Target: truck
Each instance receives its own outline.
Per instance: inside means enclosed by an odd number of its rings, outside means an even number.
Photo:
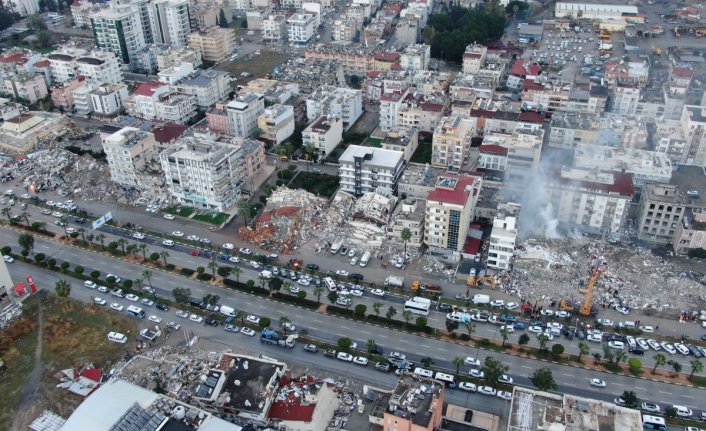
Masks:
[[[219,310],[221,314],[222,314],[227,317],[232,317],[236,316],[237,312],[237,310],[232,307],[225,305],[221,305]]]
[[[489,295],[479,294],[477,294],[473,296],[472,300],[473,304],[478,305],[484,304],[488,304],[490,303],[490,299]]]
[[[337,254],[341,247],[342,247],[344,240],[343,238],[338,238],[331,244],[330,251],[333,254]]]
[[[153,331],[152,329],[146,328],[140,331],[140,337],[146,341],[151,342],[152,342],[158,338],[161,334],[161,330],[160,330],[159,326],[155,326]]]
[[[295,346],[295,341],[299,336],[296,334],[292,334],[286,337],[275,331],[271,329],[266,329],[261,332],[260,339],[261,343],[283,347],[292,348]]]
[[[385,280],[384,285],[392,287],[401,288],[403,288],[404,284],[404,277],[402,276],[388,276]]]
[[[365,252],[362,256],[359,261],[359,266],[364,267],[368,264],[369,261],[371,256],[371,252],[369,251],[365,251]]]
[[[428,295],[438,296],[442,294],[442,287],[428,283],[423,283],[419,281],[414,281],[411,288],[412,292],[424,293]]]

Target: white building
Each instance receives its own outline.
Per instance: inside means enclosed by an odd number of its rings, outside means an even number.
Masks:
[[[39,1],[37,0],[9,0],[7,5],[10,10],[17,13],[22,17],[25,17],[29,15],[35,14],[40,12]]]
[[[178,124],[187,124],[191,119],[195,117],[197,105],[195,96],[174,92],[170,92],[160,96],[154,105],[155,113],[155,118],[159,120],[171,122]]]
[[[404,168],[405,164],[402,152],[355,145],[350,145],[338,160],[339,164],[340,189],[352,194],[357,197],[369,192],[375,192],[379,187],[395,191],[400,177]]]
[[[118,61],[115,55],[111,52],[93,51],[89,52],[83,49],[77,48],[64,48],[47,56],[49,63],[50,71],[53,81],[63,83],[71,81],[80,75],[84,77],[87,82],[100,84],[105,83],[109,84],[122,82],[122,75]]]
[[[686,154],[686,164],[700,166],[706,166],[706,107],[700,106],[686,105],[683,109],[681,120],[682,129],[685,136],[687,149]]]
[[[443,117],[435,129],[432,141],[432,166],[445,168],[456,171],[460,170],[462,166],[468,159],[470,151],[471,138],[474,130],[473,122],[469,119],[458,116]]]
[[[640,100],[640,87],[629,85],[617,85],[613,90],[613,99],[611,112],[623,115],[634,116],[637,110],[638,104]]]
[[[257,118],[257,125],[260,132],[260,138],[275,145],[282,143],[294,133],[295,125],[294,108],[289,105],[282,105],[276,104],[265,108],[263,113]]]
[[[158,72],[159,81],[170,85],[174,85],[190,75],[194,72],[194,68],[192,64],[187,62],[183,62],[181,63],[170,67]]]
[[[101,116],[112,116],[117,114],[122,110],[124,102],[128,99],[128,89],[126,85],[122,83],[116,83],[114,84],[103,84],[99,85],[90,92],[90,103],[94,114]]]
[[[262,27],[262,40],[274,44],[281,44],[287,41],[288,33],[287,17],[283,14],[270,14],[267,19],[263,20]]]
[[[139,8],[129,4],[112,4],[110,8],[99,11],[90,16],[93,31],[98,49],[113,52],[117,57],[120,63],[129,65],[137,60],[136,55],[146,47],[146,42]]]
[[[157,0],[153,2],[155,27],[153,30],[155,43],[178,47],[187,45],[188,40],[188,36],[191,32],[188,1],[186,0]]]
[[[139,173],[158,155],[158,145],[153,134],[133,127],[125,127],[122,129],[104,138],[102,143],[111,174],[111,180],[125,187],[134,187],[139,189],[143,186],[139,180]]]
[[[631,174],[633,178],[633,183],[636,188],[642,188],[646,182],[669,183],[672,176],[673,168],[671,162],[666,154],[654,151],[640,150],[631,148],[619,149],[611,148],[600,145],[582,145],[576,147],[574,152],[573,167],[590,169],[598,166],[605,171],[621,172]]]
[[[487,47],[483,45],[475,44],[466,47],[466,49],[463,55],[463,74],[475,74],[479,73],[485,61],[487,54]]]
[[[488,268],[505,271],[509,269],[515,249],[517,233],[518,229],[517,225],[521,208],[520,204],[510,202],[510,203],[499,205],[497,213],[493,220],[493,225],[490,238],[488,251],[487,264]]]
[[[316,18],[315,14],[303,13],[291,15],[287,20],[288,32],[288,39],[291,44],[307,44],[315,34],[316,26]]]
[[[427,70],[430,62],[430,46],[425,44],[415,44],[413,45],[409,45],[402,54],[400,60],[400,65],[402,69],[412,71]]]
[[[224,211],[234,206],[240,200],[245,171],[242,148],[238,145],[233,143],[216,142],[207,136],[198,136],[181,138],[178,142],[170,146],[160,154],[160,160],[170,194],[175,201],[181,204],[220,211]]]
[[[81,86],[73,90],[74,109],[79,113],[85,115],[93,112],[93,108],[91,96],[91,92],[97,87],[97,85],[88,83]]]
[[[169,85],[156,81],[150,81],[139,86],[129,97],[125,104],[128,114],[134,116],[149,120],[156,118],[156,104],[160,97],[169,92]]]
[[[179,92],[196,96],[197,106],[202,109],[207,109],[213,106],[218,102],[225,101],[231,91],[230,81],[231,77],[229,73],[212,69],[203,72],[192,78],[180,82],[172,87]]]
[[[609,4],[587,3],[579,3],[557,2],[555,6],[555,18],[580,18],[592,20],[619,20],[628,17],[636,17],[638,14],[638,7],[622,4]]]
[[[362,91],[348,88],[335,87],[325,85],[318,88],[310,94],[306,101],[306,108],[308,121],[312,122],[322,115],[335,115],[340,116],[343,121],[344,130],[348,130],[356,122],[363,112]]]
[[[230,130],[230,135],[245,138],[249,137],[257,130],[257,119],[264,111],[264,95],[253,93],[244,93],[238,95],[226,105]]]
[[[321,158],[325,157],[335,149],[342,139],[343,130],[343,126],[341,118],[337,116],[320,116],[302,132],[302,142],[304,146],[311,144],[318,150],[319,156]]]

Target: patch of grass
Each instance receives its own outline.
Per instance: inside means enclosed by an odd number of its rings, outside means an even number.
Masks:
[[[261,78],[272,72],[272,69],[282,64],[288,59],[287,55],[269,51],[262,49],[260,55],[253,55],[249,61],[245,61],[241,56],[234,62],[227,61],[217,65],[215,69],[227,71],[233,74],[240,80],[242,72],[247,72],[253,74],[247,80],[255,78]]]
[[[163,210],[166,213],[174,215],[177,215],[181,217],[187,218],[191,216],[195,210],[196,209],[194,207],[184,206],[181,207],[168,207]]]
[[[212,224],[219,225],[225,222],[228,218],[230,214],[218,212],[200,212],[192,217],[193,219]]]
[[[432,149],[432,143],[424,143],[420,142],[411,159],[411,162],[420,163],[424,164],[425,163],[431,163]]]
[[[299,172],[299,174],[290,182],[289,187],[293,189],[303,189],[318,196],[321,196],[329,198],[334,194],[338,187],[340,181],[338,176],[330,175],[321,173],[307,172]]]
[[[368,139],[369,146],[377,148],[382,148],[382,141],[384,140],[377,138],[372,138],[372,137]]]
[[[693,385],[701,387],[706,387],[706,377],[705,377],[694,375],[690,381]]]

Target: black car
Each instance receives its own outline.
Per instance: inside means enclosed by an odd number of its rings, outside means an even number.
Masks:
[[[640,356],[644,355],[645,351],[645,350],[638,346],[635,347],[630,349],[629,352],[636,355]]]
[[[213,318],[207,318],[206,320],[205,318],[204,324],[207,325],[216,327],[220,325],[220,322],[217,320]]]
[[[349,274],[349,278],[355,280],[361,281],[365,278],[364,277],[362,274],[356,273],[351,273],[353,274]]]
[[[438,311],[443,312],[450,312],[452,311],[452,307],[450,304],[444,303],[439,303],[437,309]]]
[[[311,263],[310,263],[306,265],[306,268],[311,270],[318,271],[319,269],[319,265]]]
[[[169,309],[169,307],[165,304],[161,303],[157,303],[155,307],[163,311],[168,311]]]

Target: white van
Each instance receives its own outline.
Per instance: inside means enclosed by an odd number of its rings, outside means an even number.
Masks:
[[[424,377],[427,377],[431,378],[433,376],[433,372],[429,370],[417,367],[414,371],[413,373],[416,375]]]
[[[443,382],[449,387],[455,387],[455,379],[453,375],[448,374],[440,372],[436,372],[435,379]]]
[[[271,279],[273,275],[271,271],[267,270],[264,270],[260,272],[260,276],[265,278],[267,279]]]
[[[632,321],[626,321],[622,322],[619,322],[618,327],[620,328],[635,329],[636,327],[636,323]]]
[[[123,344],[127,342],[127,336],[124,334],[116,332],[109,332],[108,335],[108,340],[112,342],[119,343]]]
[[[331,277],[325,277],[323,281],[328,290],[332,292],[337,290],[337,288],[336,284]]]
[[[685,406],[679,405],[673,405],[673,407],[676,411],[676,415],[680,417],[691,417],[693,414],[692,410]]]

